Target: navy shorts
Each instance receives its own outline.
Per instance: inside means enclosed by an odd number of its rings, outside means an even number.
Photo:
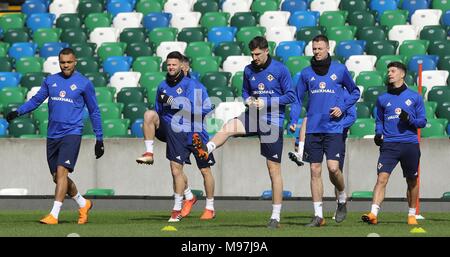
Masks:
[[[243,123],[246,133],[246,134],[241,137],[254,136],[258,136],[260,140],[260,154],[265,157],[265,158],[274,162],[281,163],[283,148],[283,129],[275,125],[270,125],[263,121],[259,120],[256,116],[250,115],[248,111],[235,118],[238,119]]]
[[[378,160],[377,173],[384,172],[391,173],[399,162],[403,171],[403,176],[406,178],[413,178],[417,177],[418,167],[421,154],[419,144],[415,143],[400,143],[384,142],[380,148],[380,155]]]
[[[67,168],[69,172],[73,172],[76,163],[80,148],[82,136],[80,135],[68,135],[61,138],[47,138],[47,160],[51,174],[55,174],[57,170],[57,166],[63,166]]]
[[[155,135],[159,140],[166,143],[166,157],[168,160],[176,162],[180,164],[191,164],[190,159],[190,154],[193,153],[193,146],[187,144],[190,133],[182,132],[174,132],[169,124],[168,124],[161,119],[159,128],[156,130]],[[208,160],[202,160],[195,156],[196,162],[199,169],[205,168],[215,165],[215,160],[213,154],[209,154]]]
[[[327,160],[332,160],[341,161],[342,150],[343,144],[343,139],[342,134],[338,133],[309,133],[311,134],[306,134],[305,141],[303,160],[310,163],[322,163],[323,159],[323,155],[325,154]]]

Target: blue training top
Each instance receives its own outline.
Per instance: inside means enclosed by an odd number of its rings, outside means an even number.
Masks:
[[[391,94],[387,92],[378,97],[376,105],[377,109],[376,118],[376,134],[382,134],[385,142],[414,143],[418,143],[417,132],[417,128],[424,128],[427,122],[423,99],[419,94],[407,88],[398,95]],[[402,109],[409,114],[409,121],[405,122],[401,121],[399,117]]]
[[[67,79],[62,72],[48,76],[44,81],[39,90],[31,99],[19,107],[17,111],[21,115],[31,112],[44,102],[47,97],[49,98],[48,103],[49,111],[48,138],[60,138],[67,135],[82,135],[83,129],[83,113],[85,106],[87,106],[95,135],[97,140],[102,140],[103,136],[100,111],[98,107],[94,87],[91,81],[80,73],[76,71]]]
[[[342,133],[344,128],[343,115],[337,119],[330,116],[330,109],[333,107],[339,107],[343,114],[357,102],[360,96],[360,92],[345,65],[332,61],[327,73],[323,76],[317,75],[310,65],[303,69],[296,88],[297,94],[297,101],[292,104],[290,116],[291,124],[298,120],[300,115],[303,97],[305,92],[308,91],[308,102],[307,113],[308,123],[306,133]],[[349,93],[348,98],[344,99],[344,94],[345,88]]]

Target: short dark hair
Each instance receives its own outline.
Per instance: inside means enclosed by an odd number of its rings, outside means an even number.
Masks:
[[[324,41],[327,45],[329,44],[329,40],[327,36],[323,35],[319,35],[315,36],[312,40],[314,42]]]
[[[403,63],[396,61],[392,62],[390,62],[387,66],[388,69],[392,67],[395,67],[404,71],[405,75],[407,73],[407,69],[405,65]]]
[[[182,61],[184,56],[179,52],[178,51],[175,51],[171,52],[168,54],[166,59],[179,59],[177,60]]]
[[[249,42],[248,46],[250,50],[253,50],[257,48],[262,49],[268,49],[268,42],[264,37],[260,36],[256,36]]]
[[[76,58],[75,51],[74,53],[73,49],[69,48],[63,48],[59,53],[58,57],[60,57],[62,55],[69,55],[71,54],[75,56]]]
[[[184,63],[186,63],[190,64],[190,60],[187,56],[183,55],[182,58],[182,60],[180,60]]]

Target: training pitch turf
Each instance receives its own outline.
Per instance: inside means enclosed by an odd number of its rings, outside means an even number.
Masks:
[[[61,211],[59,219],[60,225],[45,225],[39,224],[38,220],[47,213],[43,211],[0,211],[0,236],[14,237],[31,236],[48,236],[65,237],[73,232],[83,237],[115,237],[119,236],[126,237],[217,237],[265,237],[269,236],[294,237],[367,237],[370,233],[375,233],[382,237],[386,236],[395,237],[426,236],[439,237],[450,237],[450,217],[448,213],[421,213],[427,219],[419,221],[420,226],[411,226],[406,224],[406,213],[382,212],[379,216],[379,225],[369,225],[359,220],[362,213],[356,212],[349,213],[346,220],[338,225],[331,218],[332,213],[325,213],[326,226],[318,228],[308,228],[303,226],[310,221],[310,213],[303,212],[299,213],[288,212],[282,213],[281,228],[276,230],[271,230],[266,228],[270,212],[249,212],[221,211],[213,221],[199,221],[200,212],[192,212],[190,216],[177,223],[168,223],[169,211],[97,211],[93,210],[90,215],[89,223],[84,225],[77,225],[77,211]],[[164,226],[174,226],[178,231],[161,231]],[[415,227],[424,229],[425,233],[413,233],[409,232]]]

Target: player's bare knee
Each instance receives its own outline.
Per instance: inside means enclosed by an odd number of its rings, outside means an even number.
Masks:
[[[147,110],[144,114],[144,123],[149,124],[156,124],[159,119],[158,113],[153,110]]]
[[[340,169],[338,168],[340,167],[328,167],[328,169],[330,173],[331,174],[335,176],[339,176],[341,173]]]

